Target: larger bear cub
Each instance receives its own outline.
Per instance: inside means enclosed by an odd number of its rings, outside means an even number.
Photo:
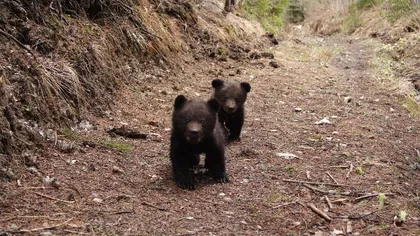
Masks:
[[[218,114],[219,120],[224,128],[225,126],[225,132],[228,137],[228,141],[240,141],[240,136],[244,120],[245,113],[244,104],[246,100],[247,96],[251,89],[250,83],[245,82],[225,81],[218,79],[212,80],[212,86],[214,89],[213,97],[217,99],[221,107]]]
[[[225,142],[221,125],[218,121],[217,112],[219,108],[219,102],[215,99],[211,99],[207,101],[199,100],[187,100],[185,96],[179,94],[175,100],[172,121],[172,128],[170,154],[174,178],[178,186],[184,189],[195,189],[194,175],[192,168],[198,165],[200,160],[199,155],[205,152],[205,168],[207,168],[214,179],[218,182],[229,182],[226,172],[225,163]]]

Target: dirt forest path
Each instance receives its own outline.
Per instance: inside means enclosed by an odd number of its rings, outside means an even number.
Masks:
[[[0,232],[12,230],[34,230],[28,234],[59,235],[83,234],[94,235],[344,235],[350,231],[355,235],[419,235],[420,218],[419,205],[420,173],[418,169],[420,145],[420,122],[399,105],[396,92],[390,90],[376,78],[372,63],[374,53],[371,41],[315,38],[298,38],[282,43],[271,50],[279,64],[279,68],[270,67],[268,59],[220,62],[213,60],[192,61],[178,76],[173,76],[173,72],[162,70],[147,76],[134,87],[127,88],[119,95],[112,112],[106,112],[107,116],[90,122],[97,128],[88,131],[68,134],[78,144],[88,140],[99,140],[116,148],[110,149],[100,145],[93,147],[84,147],[72,154],[61,153],[51,146],[50,155],[39,157],[39,175],[54,177],[60,181],[59,187],[46,187],[41,178],[29,173],[20,182],[19,188],[14,181],[8,186],[9,196],[3,204],[7,210],[0,215]],[[200,177],[197,191],[185,191],[177,188],[171,178],[170,162],[168,156],[172,106],[174,98],[179,94],[208,98],[211,93],[211,80],[216,78],[248,81],[252,87],[246,105],[247,113],[241,142],[227,146],[227,166],[232,182],[227,184],[215,184],[204,176]],[[105,132],[109,127],[122,125],[135,128],[148,134],[146,139],[134,140],[111,137]],[[400,211],[406,211],[409,216],[401,227],[394,225],[394,216]],[[388,193],[383,210],[378,210],[378,196],[357,198],[376,193]],[[313,204],[332,219],[330,223],[309,209],[306,204]],[[284,181],[285,179],[326,183],[306,185]],[[324,196],[328,196],[333,208],[329,210]],[[323,119],[331,124],[315,124]]]

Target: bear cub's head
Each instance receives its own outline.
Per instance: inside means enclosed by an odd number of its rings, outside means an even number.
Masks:
[[[174,135],[186,142],[192,144],[198,144],[207,138],[213,135],[213,133],[217,120],[217,112],[219,109],[219,102],[215,99],[211,99],[207,101],[199,100],[197,99],[187,100],[184,95],[180,95],[175,98],[173,117],[173,127],[172,131]]]
[[[247,93],[249,93],[251,89],[250,83],[244,82],[229,81],[225,81],[218,79],[212,80],[212,86],[214,89],[214,93],[213,97],[218,100],[224,112],[228,114],[232,114],[236,112],[238,108],[242,108],[245,102],[247,97]]]

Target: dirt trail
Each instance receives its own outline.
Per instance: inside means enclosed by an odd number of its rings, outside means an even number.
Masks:
[[[417,153],[420,149],[420,122],[398,104],[396,93],[387,89],[376,77],[371,62],[374,52],[370,41],[348,41],[340,39],[303,38],[293,41],[285,41],[272,50],[281,66],[277,69],[270,67],[265,59],[237,62],[191,61],[177,77],[171,72],[160,71],[147,79],[147,83],[128,88],[119,97],[109,118],[95,119],[97,129],[77,134],[76,143],[86,140],[107,140],[121,149],[122,144],[128,144],[133,150],[125,154],[100,146],[90,148],[86,147],[73,154],[61,154],[51,145],[50,155],[39,157],[38,168],[43,175],[57,178],[61,182],[60,189],[44,186],[41,180],[30,173],[20,180],[22,187],[16,187],[16,182],[10,183],[0,218],[0,233],[14,224],[22,229],[33,229],[62,224],[54,229],[37,230],[34,234],[47,230],[56,235],[83,233],[95,235],[312,235],[320,230],[326,235],[345,233],[347,225],[351,224],[353,233],[380,235],[420,235],[419,193],[420,181]],[[228,169],[232,182],[228,184],[216,184],[202,176],[196,191],[184,191],[176,187],[171,179],[170,163],[168,158],[170,121],[173,99],[179,94],[209,98],[211,91],[211,80],[217,77],[227,79],[233,78],[250,82],[252,87],[246,106],[247,112],[242,141],[228,146]],[[126,140],[116,137],[111,138],[105,131],[109,127],[124,124],[150,134],[146,140]],[[329,209],[323,197],[327,194],[330,200],[349,199],[342,204],[333,203],[333,208],[326,212],[333,220],[328,223],[310,210],[295,201],[305,204],[312,203],[321,210]],[[301,184],[284,182],[285,179],[334,183],[329,174],[342,186],[310,185],[322,191],[309,189]],[[376,192],[394,193],[385,200],[385,208],[378,211],[378,198],[374,197],[352,202],[357,197]],[[393,224],[394,215],[402,209],[408,213],[407,221],[400,228]],[[76,202],[72,203],[50,199],[45,196],[68,200],[69,195],[75,196]],[[296,154],[297,158],[289,159],[281,157],[280,153]],[[332,124],[315,125],[326,117]],[[363,175],[356,172],[356,167],[362,167]],[[355,169],[346,178],[351,164]],[[240,72],[234,77],[228,76]]]

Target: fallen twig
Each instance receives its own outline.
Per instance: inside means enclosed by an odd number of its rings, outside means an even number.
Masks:
[[[73,203],[76,201],[69,201],[60,199],[46,195],[36,192],[34,192],[35,194],[48,199],[62,202],[67,203]]]
[[[340,199],[339,199],[331,201],[331,203],[342,203],[350,200],[346,198],[342,198]]]
[[[375,193],[373,194],[369,194],[359,197],[355,198],[354,201],[359,201],[367,198],[374,197],[379,195],[379,193]],[[386,196],[392,196],[396,194],[390,193],[382,193]]]
[[[316,207],[314,204],[310,203],[309,205],[308,203],[308,206],[313,212],[317,214],[323,218],[328,222],[331,222],[331,218],[323,212],[317,208]]]
[[[271,208],[275,209],[290,205],[298,203],[297,201],[292,201],[294,202],[290,202],[274,206]]]
[[[335,186],[340,187],[347,186],[347,185],[331,183],[317,182],[304,181],[288,179],[281,179],[285,182],[300,183],[304,184],[303,183],[309,184],[320,185],[324,185]]]
[[[142,205],[148,206],[156,209],[162,211],[167,211],[167,209],[160,207],[154,205],[146,202],[142,202]]]
[[[1,34],[6,37],[14,41],[15,42],[21,47],[27,51],[32,55],[35,57],[36,57],[35,55],[30,48],[27,47],[23,44],[17,39],[16,38],[5,31],[4,32],[1,28],[0,30],[0,34]]]
[[[377,212],[378,211],[380,210],[375,210],[377,211],[374,211],[362,214],[363,215],[357,215],[351,216],[353,215],[348,216],[348,219],[353,220],[358,220],[370,215],[371,215]]]
[[[352,222],[350,221],[347,222],[346,231],[347,234],[352,234],[352,228],[353,230],[352,226]]]
[[[348,179],[350,175],[350,174],[353,170],[354,167],[352,163],[350,165],[350,170],[347,172],[346,177]]]
[[[63,222],[62,223],[50,226],[38,228],[30,229],[22,229],[17,232],[22,232],[22,233],[26,232],[28,233],[38,231],[52,229],[60,227],[66,225],[72,220],[74,219],[72,218],[70,218],[70,219]]]
[[[20,218],[26,218],[30,219],[43,218],[52,218],[49,216],[12,216],[14,217],[4,218],[6,219],[1,219],[0,222],[4,222]]]
[[[118,214],[116,215],[121,214],[125,214],[134,213],[134,210],[123,210],[121,211],[106,211],[104,212],[111,215],[114,214]]]
[[[329,177],[337,184],[339,184],[332,175],[328,172],[326,172]]]
[[[324,197],[326,201],[329,208],[332,209],[333,209],[332,203],[331,202],[328,197],[328,196],[325,195]]]
[[[340,166],[331,166],[328,168],[340,168],[344,169],[350,167],[348,166],[342,165]]]
[[[307,184],[304,184],[302,185],[314,191],[315,192],[320,192],[324,194],[329,194],[329,192],[324,190],[313,187]]]

